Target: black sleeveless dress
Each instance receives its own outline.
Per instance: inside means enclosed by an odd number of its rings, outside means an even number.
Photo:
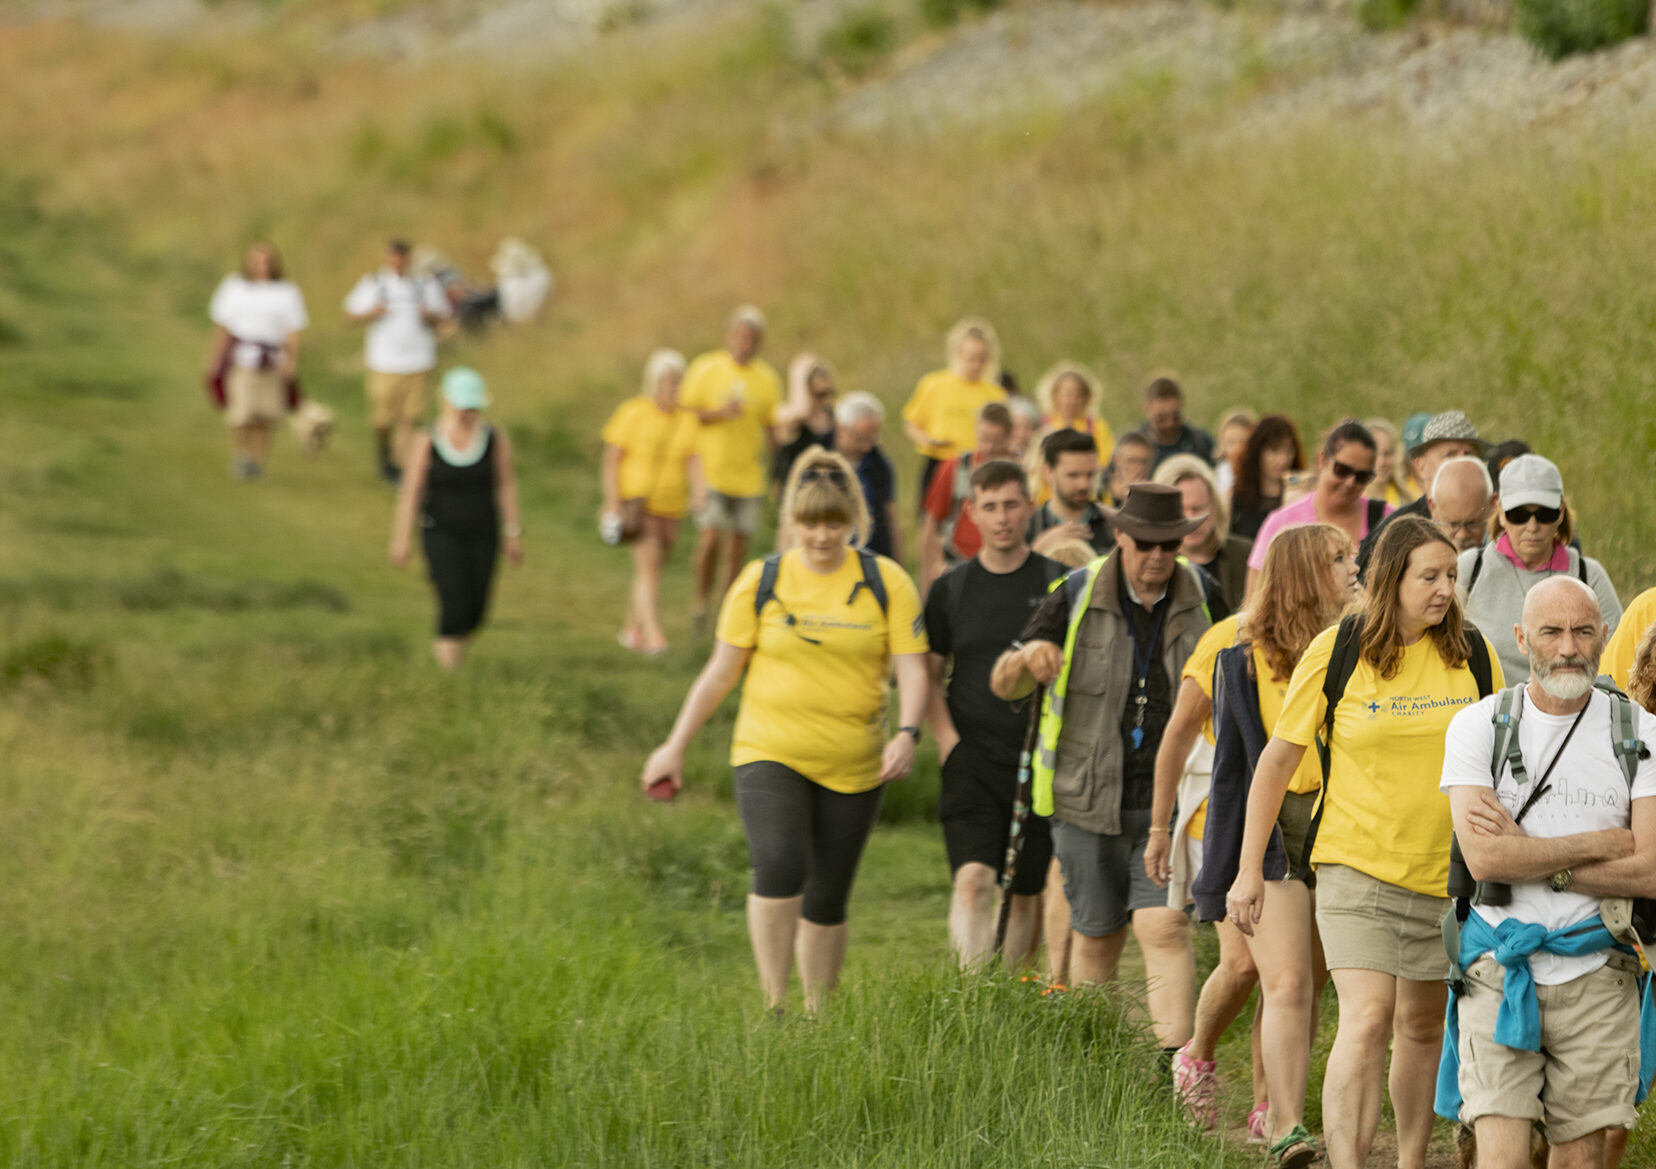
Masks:
[[[469,464],[458,464],[445,459],[435,433],[421,519],[423,547],[439,602],[438,637],[468,636],[481,625],[486,610],[499,553],[499,518],[496,494],[495,437],[492,428],[487,431],[481,456]]]

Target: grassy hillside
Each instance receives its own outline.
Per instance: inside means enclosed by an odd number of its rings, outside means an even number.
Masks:
[[[730,304],[752,298],[771,311],[773,358],[809,344],[896,406],[963,312],[990,315],[1025,381],[1062,355],[1104,371],[1120,427],[1150,369],[1179,369],[1203,417],[1235,402],[1293,412],[1311,429],[1345,414],[1464,406],[1487,434],[1523,434],[1562,464],[1586,540],[1628,595],[1656,575],[1653,523],[1634,490],[1651,471],[1652,151],[1643,126],[1492,128],[1475,140],[1429,143],[1381,118],[1355,128],[1304,116],[1250,131],[1231,111],[1290,79],[1257,70],[1219,91],[1133,74],[1079,112],[929,139],[834,132],[838,77],[768,11],[688,35],[637,28],[555,67],[347,62],[322,54],[300,21],[260,42],[156,42],[62,25],[0,28],[0,556],[0,989],[10,1022],[0,1043],[0,1161],[20,1165],[1168,1165],[1224,1163],[1151,1092],[1138,1049],[1108,1000],[1071,998],[1056,1010],[1019,983],[958,981],[943,955],[946,867],[930,816],[936,768],[895,789],[859,886],[847,993],[824,1024],[776,1027],[757,1013],[740,912],[746,861],[721,765],[730,712],[701,740],[683,807],[644,807],[632,790],[643,748],[663,733],[696,661],[684,638],[682,556],[668,595],[677,651],[660,667],[624,657],[611,640],[626,563],[592,539],[597,427],[656,344],[709,347]],[[333,309],[389,231],[431,240],[475,271],[503,233],[546,247],[561,285],[544,324],[455,343],[446,356],[484,369],[522,451],[528,564],[503,579],[492,625],[464,677],[435,678],[424,653],[431,607],[422,581],[384,565],[390,501],[370,477],[354,336]],[[303,368],[311,391],[343,414],[335,447],[316,459],[283,442],[266,485],[228,484],[220,428],[195,385],[210,287],[254,235],[274,237],[312,304]]]

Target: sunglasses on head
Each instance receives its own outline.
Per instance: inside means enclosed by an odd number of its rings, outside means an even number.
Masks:
[[[810,467],[803,471],[800,478],[801,484],[824,480],[842,490],[849,487],[849,479],[845,472],[837,468],[827,467]]]
[[[1503,513],[1507,524],[1515,528],[1524,527],[1532,518],[1545,526],[1559,521],[1562,513],[1560,508],[1533,506],[1527,506],[1507,510]]]
[[[1181,549],[1183,542],[1182,537],[1163,541],[1144,541],[1135,536],[1131,538],[1139,554],[1148,554],[1155,551],[1174,553]]]
[[[1366,486],[1374,480],[1376,473],[1372,470],[1359,470],[1338,460],[1333,460],[1330,465],[1332,471],[1336,478],[1343,480],[1348,479],[1355,479],[1358,486],[1362,487]]]

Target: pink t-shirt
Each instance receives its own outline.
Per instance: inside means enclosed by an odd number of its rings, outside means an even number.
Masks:
[[[1257,571],[1261,569],[1270,543],[1279,532],[1286,528],[1317,522],[1315,495],[1311,494],[1293,503],[1276,509],[1266,517],[1255,540],[1248,559],[1248,567]],[[1367,499],[1361,513],[1362,536],[1366,537],[1368,533],[1368,518]],[[1389,503],[1384,505],[1383,515],[1388,515],[1397,509]]]

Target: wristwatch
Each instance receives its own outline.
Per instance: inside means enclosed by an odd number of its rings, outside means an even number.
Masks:
[[[909,726],[903,726],[899,728],[899,733],[906,733],[910,735],[917,746],[921,738],[921,727],[911,725]]]
[[[1549,879],[1549,886],[1552,891],[1561,893],[1569,890],[1573,881],[1573,872],[1569,869],[1564,869],[1552,875]]]

